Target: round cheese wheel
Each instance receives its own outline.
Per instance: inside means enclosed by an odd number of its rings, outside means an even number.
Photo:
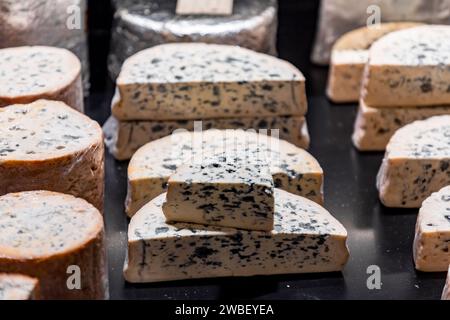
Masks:
[[[35,300],[39,299],[39,283],[38,279],[18,274],[10,274],[4,273],[0,275],[0,300]]]

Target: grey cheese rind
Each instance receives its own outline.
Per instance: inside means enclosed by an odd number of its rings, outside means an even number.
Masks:
[[[394,32],[390,33],[374,43],[370,49],[369,61],[366,66],[361,96],[368,105],[374,107],[398,107],[440,105],[450,104],[450,26],[428,25]]]
[[[406,108],[402,107],[396,108],[377,108],[369,107],[364,101],[360,101],[359,107],[355,123],[352,139],[354,146],[361,151],[384,151],[390,139],[396,130],[408,124],[418,120],[423,120],[430,117],[440,115],[450,115],[450,106],[420,107],[414,107]]]
[[[269,232],[243,230],[228,228],[181,223],[168,224],[165,220],[161,207],[165,197],[164,193],[142,208],[131,220],[128,232],[128,253],[124,270],[125,279],[129,282],[153,282],[200,278],[235,276],[245,276],[342,271],[350,255],[346,245],[347,233],[344,227],[321,206],[304,198],[276,189],[275,194],[275,223],[273,231]]]
[[[131,159],[128,169],[128,189],[126,203],[126,212],[130,217],[145,204],[166,190],[169,177],[175,172],[178,167],[184,163],[203,150],[210,153],[214,151],[219,152],[228,146],[239,147],[243,150],[252,150],[256,146],[267,153],[275,186],[289,192],[303,196],[320,204],[323,204],[323,171],[316,159],[307,152],[283,140],[249,131],[237,130],[218,130],[213,129],[201,132],[202,134],[190,132],[181,132],[149,143],[138,150]]]
[[[381,202],[388,207],[419,208],[424,200],[433,193],[450,184],[450,115],[432,117],[428,119],[411,123],[396,131],[386,148],[386,152],[377,177],[377,186]]]
[[[155,140],[168,136],[178,129],[194,130],[197,121],[201,121],[200,125],[202,130],[217,129],[244,129],[267,130],[268,135],[273,134],[272,130],[278,130],[279,138],[287,141],[303,149],[308,149],[310,144],[310,137],[305,117],[301,116],[285,116],[242,118],[217,119],[195,120],[140,121],[119,121],[112,115],[103,126],[103,130],[105,134],[105,143],[112,155],[119,160],[129,160],[137,150],[146,144]]]
[[[450,265],[449,267],[447,277],[447,278],[442,294],[441,300],[450,300]]]
[[[269,231],[273,229],[274,220],[273,216],[274,210],[274,183],[270,171],[270,167],[264,154],[259,154],[257,149],[254,154],[248,154],[228,149],[227,152],[204,156],[203,159],[193,159],[178,168],[168,181],[167,196],[162,208],[167,221],[176,222],[184,222],[227,227],[251,230]]]
[[[108,281],[105,254],[103,218],[97,209],[83,199],[64,194],[46,191],[31,191],[27,192],[11,193],[0,197],[0,264],[0,272],[18,273],[39,279],[41,299],[104,299],[108,297]],[[67,285],[70,281],[69,277],[76,272],[80,273],[81,288],[74,290]]]
[[[0,107],[4,107],[8,105],[30,103],[40,99],[44,99],[61,101],[78,111],[83,112],[84,108],[83,93],[81,79],[81,64],[78,58],[68,50],[54,47],[34,46],[0,49]]]
[[[299,70],[289,63],[274,57],[238,47],[197,43],[177,43],[161,45],[141,51],[125,61],[116,83],[117,87],[116,96],[112,103],[112,113],[118,120],[176,120],[263,116],[294,115],[301,116],[305,115],[307,108],[305,89],[305,79]]]
[[[423,203],[418,216],[415,231],[414,245],[413,250],[416,270],[431,272],[447,271],[450,264],[450,186],[443,188],[426,199]]]
[[[9,106],[0,109],[0,195],[15,192],[31,190],[47,190],[69,194],[82,198],[91,203],[101,211],[103,210],[104,180],[104,148],[102,131],[98,123],[60,102],[44,100],[39,100],[30,104]]]
[[[18,274],[12,274],[0,273],[0,300],[39,300],[39,280],[35,278],[30,277]]]

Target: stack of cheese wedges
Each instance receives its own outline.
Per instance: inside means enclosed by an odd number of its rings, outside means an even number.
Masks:
[[[341,271],[350,256],[346,244],[347,233],[344,227],[320,205],[307,199],[276,188],[270,163],[275,160],[264,144],[252,144],[244,149],[238,142],[213,150],[203,147],[202,157],[191,156],[185,163],[178,166],[168,180],[168,191],[158,196],[142,207],[132,218],[128,231],[129,245],[124,274],[128,282],[153,282],[199,278]],[[231,131],[212,130],[216,137]]]
[[[373,43],[369,51],[369,59],[365,67],[361,91],[360,106],[357,117],[353,137],[353,142],[358,149],[364,151],[379,151],[384,150],[391,137],[397,129],[416,120],[420,120],[437,115],[450,114],[450,27],[438,25],[425,25],[389,33]]]
[[[309,138],[304,116],[308,110],[305,92],[305,79],[299,70],[289,63],[274,57],[238,47],[233,46],[196,43],[176,43],[162,45],[141,51],[125,61],[117,81],[116,93],[112,103],[112,116],[105,125],[106,143],[113,155],[118,159],[129,159],[135,151],[148,142],[167,136],[177,129],[193,130],[197,127],[204,129],[279,129],[279,136],[303,148],[308,148]]]

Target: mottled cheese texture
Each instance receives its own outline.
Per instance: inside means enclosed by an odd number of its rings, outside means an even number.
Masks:
[[[0,272],[14,272],[38,278],[40,283],[40,290],[42,299],[102,299],[106,297],[107,291],[107,277],[103,236],[103,220],[99,211],[85,200],[68,195],[46,191],[30,191],[0,196]],[[80,275],[80,289],[74,290],[72,286],[76,284],[74,279],[68,278],[76,272]]]
[[[442,271],[447,271],[450,264],[450,186],[447,186],[432,195],[424,201],[418,215],[416,226],[413,252],[416,269],[423,271],[433,272]]]
[[[370,107],[399,107],[437,105],[450,104],[450,26],[428,25],[393,32],[383,37],[372,45],[369,55],[369,61],[367,65],[363,82],[362,97]]]
[[[365,65],[369,58],[369,49],[373,42],[391,32],[421,25],[420,23],[398,22],[393,23],[382,23],[375,26],[358,28],[345,34],[338,39],[333,47],[331,54],[330,69],[328,81],[327,92],[328,97],[334,102],[340,103],[349,102],[358,102],[360,95],[361,83]]]
[[[384,151],[390,139],[396,130],[408,124],[418,120],[423,120],[430,117],[440,115],[450,115],[450,106],[418,107],[420,106],[405,108],[406,107],[391,108],[377,108],[369,107],[364,101],[360,101],[360,103],[356,119],[352,138],[354,146],[361,151]]]
[[[128,160],[141,147],[148,143],[172,134],[175,130],[184,129],[191,131],[198,127],[204,130],[213,129],[254,129],[261,133],[272,134],[273,130],[277,130],[278,137],[304,149],[308,149],[310,142],[310,137],[305,117],[301,116],[275,116],[263,117],[241,118],[207,119],[203,120],[190,120],[132,121],[121,121],[111,116],[102,128],[105,134],[105,143],[112,155],[119,160]]]
[[[23,104],[32,102],[41,99],[45,99],[61,101],[82,113],[84,109],[82,84],[81,82],[81,64],[78,58],[68,50],[54,47],[34,46],[25,46],[12,48],[0,49],[0,107],[15,104]]]
[[[273,229],[274,221],[273,217],[274,211],[274,184],[270,170],[270,167],[264,154],[258,154],[258,150],[250,155],[229,149],[228,152],[205,156],[199,159],[192,159],[186,164],[180,166],[168,181],[167,198],[162,208],[167,221],[185,222],[228,227],[250,230],[256,230],[269,231]]]
[[[180,132],[147,144],[137,151],[131,160],[128,169],[128,191],[126,203],[126,211],[130,217],[145,204],[166,190],[169,177],[175,172],[177,168],[196,156],[206,153],[220,152],[231,147],[236,148],[249,153],[257,147],[266,153],[275,186],[289,192],[303,196],[320,204],[323,204],[323,171],[316,159],[304,150],[277,138],[249,131],[237,130],[216,130],[212,129],[201,132]]]
[[[132,218],[128,232],[128,254],[124,271],[125,279],[130,282],[152,282],[199,278],[234,276],[244,276],[341,271],[348,260],[349,253],[346,244],[347,233],[344,227],[321,206],[304,198],[276,189],[275,194],[275,228],[269,232],[241,230],[237,229],[182,223],[167,224],[161,208],[165,194],[159,196],[144,207]]]
[[[120,120],[176,120],[263,116],[292,115],[303,116],[307,110],[307,104],[305,92],[305,79],[299,70],[289,63],[274,57],[235,46],[217,45],[197,43],[177,43],[161,45],[141,51],[125,61],[117,81],[117,92],[112,104],[112,114]]]
[[[12,274],[0,273],[0,300],[39,300],[39,280],[35,278],[17,274]]]
[[[101,210],[103,206],[104,176],[104,151],[102,130],[98,123],[60,102],[45,100],[40,100],[30,104],[9,106],[4,108],[0,108],[0,195],[15,192],[33,190],[48,190],[70,194],[83,198]]]
[[[441,300],[450,300],[450,265],[449,267],[447,277],[447,278],[443,291]]]
[[[387,146],[386,151],[377,179],[377,183],[380,199],[385,206],[396,207],[419,208],[424,200],[433,193],[450,184],[450,115],[445,115],[414,122],[396,131]]]

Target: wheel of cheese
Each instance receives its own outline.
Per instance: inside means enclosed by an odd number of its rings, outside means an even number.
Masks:
[[[47,99],[51,100],[62,101],[71,107],[81,112],[84,110],[83,94],[81,80],[81,64],[78,58],[68,50],[54,47],[34,46],[29,46],[25,47],[20,47],[0,49],[0,108],[8,105],[30,103],[39,99]]]
[[[18,274],[12,274],[2,273],[0,276],[0,300],[39,300],[39,280],[35,278],[30,277]]]
[[[201,132],[178,132],[167,137],[148,143],[137,151],[131,159],[128,169],[128,191],[126,203],[126,211],[130,217],[145,204],[165,191],[169,177],[173,174],[178,167],[189,160],[194,156],[198,156],[205,152],[220,152],[230,146],[239,148],[243,151],[252,146],[258,146],[267,153],[275,186],[292,193],[304,196],[320,204],[323,202],[323,171],[316,159],[307,152],[283,140],[262,134],[255,133],[255,131],[231,130],[218,130],[212,129]]]
[[[40,282],[41,295],[43,299],[104,299],[107,294],[107,277],[105,261],[103,219],[98,210],[84,200],[68,195],[46,191],[28,191],[30,192],[12,193],[0,197],[0,260],[0,272],[6,272],[19,273],[38,278]]]
[[[13,105],[0,109],[0,195],[15,192],[33,190],[48,190],[70,194],[83,198],[102,211],[103,206],[104,174],[104,151],[102,130],[99,124],[61,102],[40,100],[26,105]]]

